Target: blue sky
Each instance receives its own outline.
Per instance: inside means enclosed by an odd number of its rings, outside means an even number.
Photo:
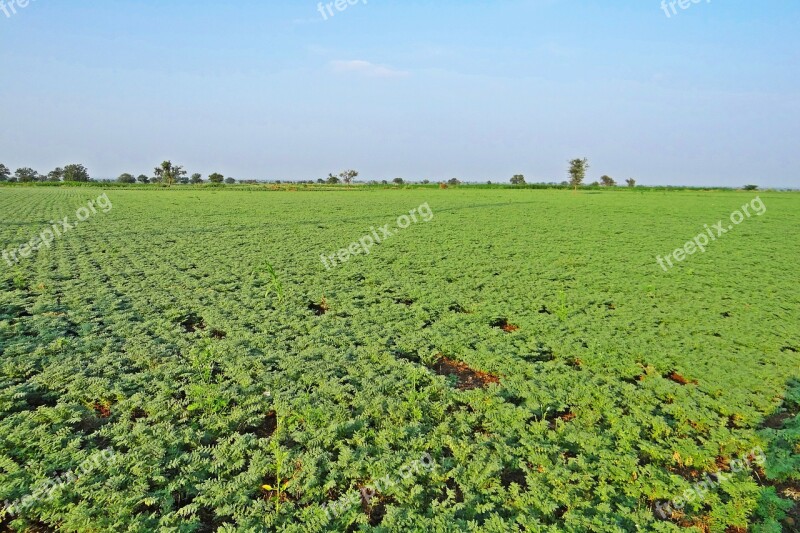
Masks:
[[[620,181],[633,176],[642,184],[742,185],[749,182],[778,187],[800,186],[800,4],[794,0],[704,0],[667,16],[658,0],[460,0],[369,0],[323,18],[315,1],[104,0],[36,0],[7,18],[0,10],[0,161],[13,169],[28,165],[43,173],[70,162],[84,162],[95,177],[115,177],[123,172],[148,173],[162,160],[170,159],[204,175],[216,171],[240,179],[315,179],[350,167],[359,170],[363,179],[449,179],[506,181],[515,173],[524,173],[530,182],[565,180],[568,159],[585,156],[591,160],[590,180],[607,173]]]

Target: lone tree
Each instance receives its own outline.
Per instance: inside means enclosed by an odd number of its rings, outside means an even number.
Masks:
[[[630,178],[626,180],[626,182],[628,187],[632,188],[636,187],[636,180],[632,178]]]
[[[360,174],[354,170],[347,170],[342,172],[341,172],[339,176],[342,182],[346,184],[351,184],[355,178]]]
[[[199,184],[203,182],[202,175],[199,173],[193,173],[190,179],[190,183],[195,184]]]
[[[132,175],[128,173],[123,173],[116,179],[120,183],[131,184],[136,182],[136,178]]]
[[[456,178],[452,178],[446,183],[450,186],[456,187],[457,186],[461,185],[461,181]]]
[[[158,181],[168,186],[170,186],[177,182],[182,176],[186,175],[186,171],[180,166],[171,164],[171,161],[164,161],[160,166],[155,168],[154,172],[156,179],[153,181]]]
[[[32,169],[27,167],[23,167],[16,170],[14,175],[17,181],[22,183],[33,182],[39,180],[39,176],[38,172]]]
[[[327,181],[328,184],[339,184],[341,180],[337,177],[332,174],[329,174]]]
[[[208,176],[209,181],[216,184],[223,183],[225,177],[221,174],[216,172]]]
[[[4,164],[0,164],[0,182],[2,182],[6,181],[10,178],[11,174],[9,169]]]
[[[525,185],[526,181],[524,175],[518,174],[520,175],[514,175],[511,179],[510,181],[512,185]]]
[[[63,178],[65,182],[90,182],[90,177],[88,171],[82,164],[71,164],[64,167],[64,174]]]
[[[398,178],[400,177],[393,179],[393,183],[397,184],[398,185],[403,185],[405,182],[403,178]]]
[[[607,175],[603,175],[600,179],[602,185],[608,187],[613,187],[617,185],[614,179]]]
[[[585,178],[587,170],[590,168],[586,157],[582,159],[575,159],[570,162],[569,174],[570,178],[570,186],[574,187],[577,191],[577,187],[582,185]]]
[[[235,184],[236,182],[236,180],[234,178],[230,177],[225,179],[225,183],[230,185],[231,184]]]
[[[757,191],[759,187],[758,185],[750,184],[744,186],[744,190],[747,191]]]
[[[142,174],[137,177],[137,181],[143,184],[146,184],[150,182],[150,180],[148,176]]]
[[[58,167],[47,174],[47,182],[59,182],[63,179],[64,175],[64,168]]]

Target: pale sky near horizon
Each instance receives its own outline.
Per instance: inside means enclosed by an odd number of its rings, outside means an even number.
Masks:
[[[0,7],[0,161],[13,170],[26,165],[43,173],[68,163],[85,163],[94,178],[114,178],[123,172],[152,174],[153,167],[166,158],[204,176],[215,171],[240,179],[316,179],[351,167],[361,172],[359,179],[449,179],[506,181],[521,172],[531,181],[563,181],[571,157],[590,158],[589,182],[607,173],[620,182],[632,176],[642,184],[800,187],[800,4],[794,0],[705,0],[665,13],[660,0],[428,0],[368,0],[322,15],[317,1],[104,0],[36,0],[6,17]]]

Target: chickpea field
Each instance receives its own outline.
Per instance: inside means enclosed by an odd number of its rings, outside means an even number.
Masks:
[[[318,190],[188,187],[178,188],[0,187],[0,336],[0,529],[12,531],[218,531],[635,532],[800,532],[800,194],[762,191],[548,190],[416,187]]]

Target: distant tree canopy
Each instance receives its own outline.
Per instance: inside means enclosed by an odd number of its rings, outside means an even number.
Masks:
[[[128,173],[122,173],[117,179],[118,182],[121,183],[131,184],[136,182],[136,178],[132,175]]]
[[[395,178],[392,182],[398,185],[403,185],[405,182],[403,178]]]
[[[228,178],[226,178],[225,181],[226,184],[235,184],[236,182],[236,180],[234,178],[230,177]]]
[[[170,186],[177,182],[182,176],[186,175],[186,172],[182,166],[174,165],[169,161],[164,161],[159,167],[154,168],[155,177],[155,181],[161,182],[169,186]]]
[[[150,182],[150,178],[147,176],[142,174],[137,177],[137,181],[143,184],[146,184]]]
[[[10,178],[11,174],[10,170],[4,164],[0,164],[0,182],[6,181]]]
[[[190,183],[195,184],[199,184],[203,182],[202,175],[199,173],[194,173],[190,178]]]
[[[328,184],[339,184],[341,180],[338,177],[333,175],[334,174],[329,174],[327,181]]]
[[[218,184],[223,182],[225,178],[222,174],[216,172],[214,173],[209,175],[208,180],[212,183]]]
[[[38,181],[39,177],[38,172],[28,167],[24,167],[16,170],[14,176],[16,180],[22,183],[26,183],[31,182]]]
[[[578,186],[582,185],[585,179],[587,171],[590,168],[586,157],[582,159],[575,159],[570,161],[569,173],[570,179],[570,186],[577,188]]]
[[[449,186],[457,186],[461,185],[461,181],[456,178],[452,178],[447,182]]]
[[[512,185],[525,185],[526,181],[524,175],[519,174],[513,176],[510,181]]]
[[[630,178],[626,180],[626,182],[628,187],[632,188],[636,187],[636,180],[632,178]]]
[[[63,179],[64,175],[64,169],[58,166],[57,168],[49,172],[46,178],[47,182],[59,182]]]
[[[612,187],[617,185],[614,179],[607,175],[605,175],[600,178],[601,185],[608,187]]]
[[[749,184],[744,186],[744,190],[747,191],[754,191],[758,190],[759,186],[757,185]]]
[[[339,176],[342,182],[346,184],[351,184],[355,178],[360,174],[354,170],[347,170],[340,173]]]
[[[86,182],[90,181],[89,173],[85,166],[78,164],[71,164],[64,167],[64,171],[63,180],[69,182]]]

